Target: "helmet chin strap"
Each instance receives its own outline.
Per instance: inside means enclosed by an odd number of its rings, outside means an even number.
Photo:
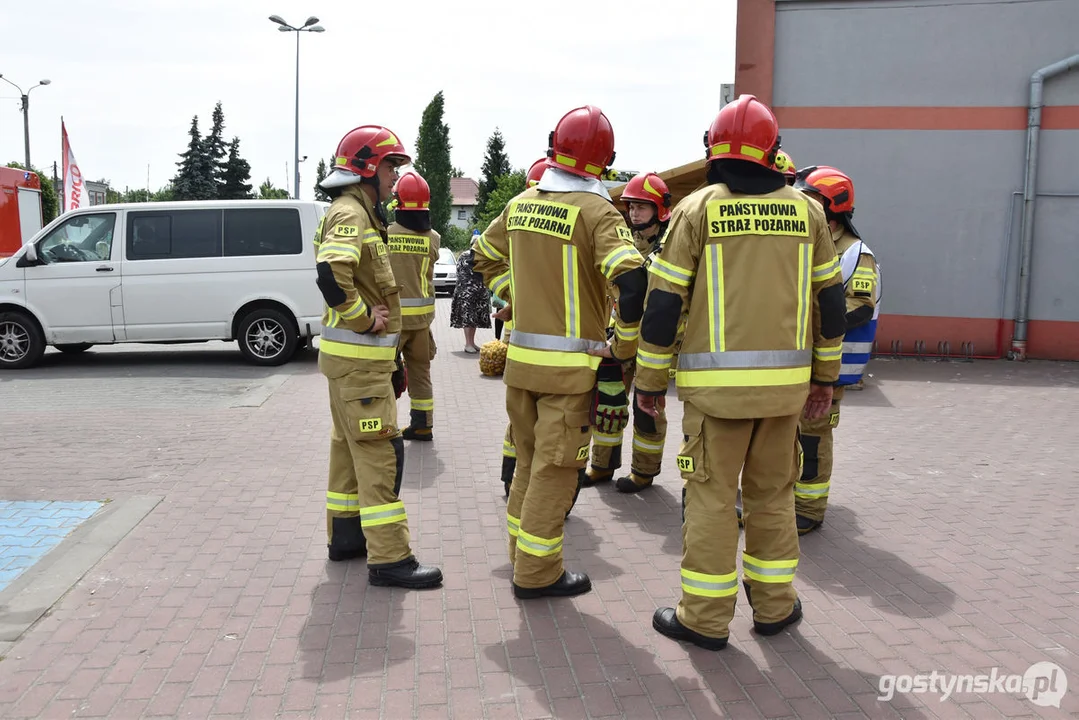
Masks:
[[[646,223],[631,223],[631,229],[641,232],[659,224],[658,217],[658,213],[653,215],[652,219]]]
[[[367,184],[374,188],[375,192],[375,200],[373,204],[376,216],[384,226],[389,224],[388,218],[385,211],[384,202],[381,197],[379,177],[377,173],[369,178],[363,178],[360,184]]]

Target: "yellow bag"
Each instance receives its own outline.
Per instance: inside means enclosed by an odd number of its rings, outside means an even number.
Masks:
[[[492,340],[482,345],[480,349],[479,359],[480,369],[481,373],[485,376],[498,376],[503,374],[505,368],[508,345],[498,340]]]

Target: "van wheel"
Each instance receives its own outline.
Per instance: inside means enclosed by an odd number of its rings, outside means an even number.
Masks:
[[[64,353],[71,354],[78,354],[84,352],[94,346],[90,343],[74,343],[70,344],[58,344],[53,347]]]
[[[290,318],[278,310],[266,308],[253,311],[243,318],[239,326],[237,340],[240,350],[250,363],[262,366],[277,366],[286,363],[293,357],[298,340],[298,334]]]
[[[35,365],[43,355],[46,347],[43,335],[34,320],[26,313],[16,312],[0,312],[0,369],[23,369]]]

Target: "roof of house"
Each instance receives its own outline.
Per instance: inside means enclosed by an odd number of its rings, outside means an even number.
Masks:
[[[457,206],[476,206],[479,189],[478,183],[474,180],[470,178],[451,178],[450,183],[450,188],[452,199],[452,205]]]

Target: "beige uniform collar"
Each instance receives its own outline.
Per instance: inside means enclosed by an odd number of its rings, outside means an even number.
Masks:
[[[345,187],[342,194],[349,196],[357,200],[362,205],[374,227],[380,230],[385,230],[386,227],[380,219],[374,208],[374,204],[368,194],[357,184]]]

